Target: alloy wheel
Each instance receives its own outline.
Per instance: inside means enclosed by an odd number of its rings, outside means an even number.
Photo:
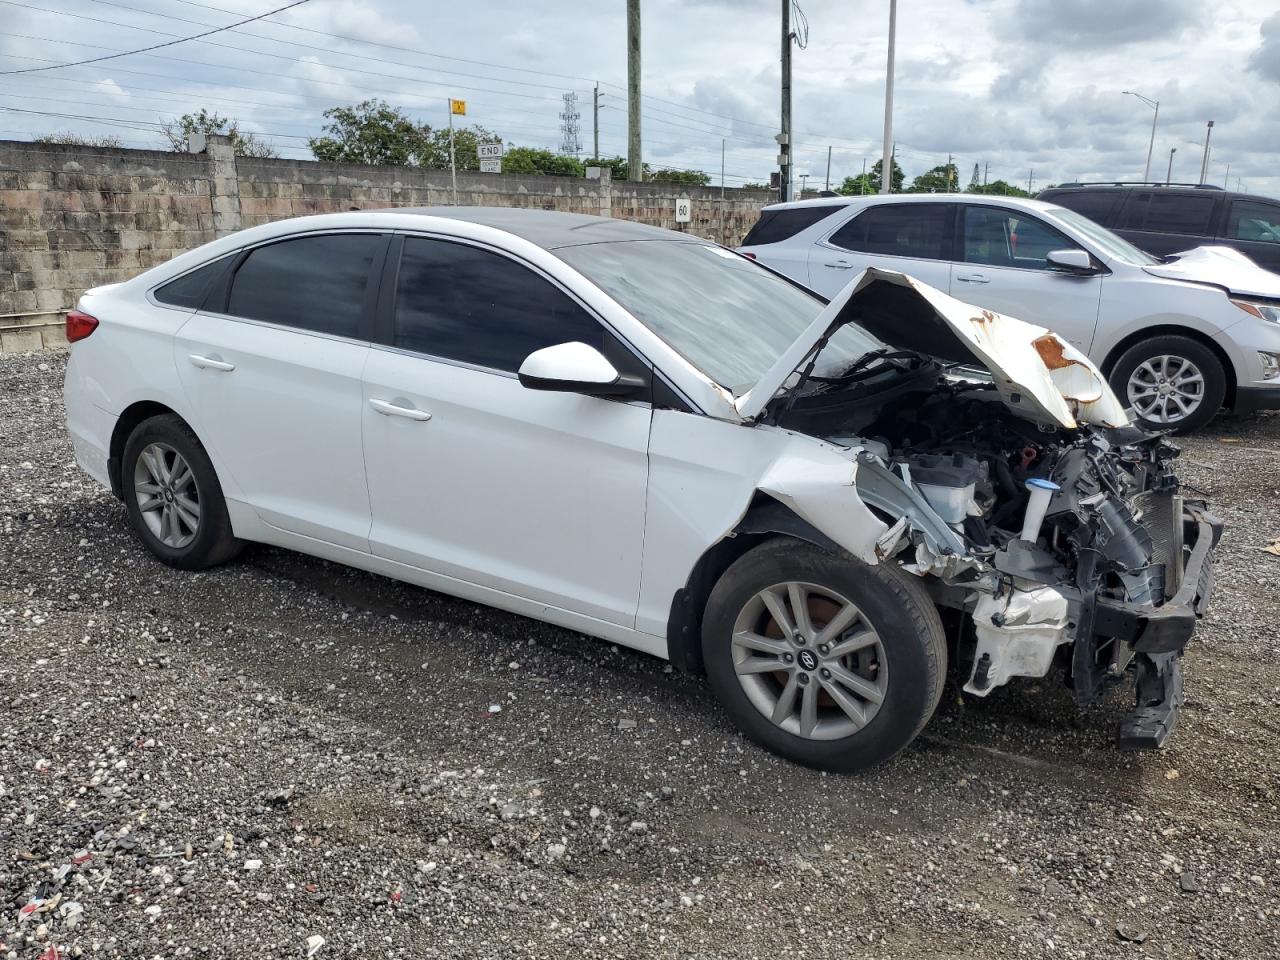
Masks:
[[[190,465],[174,447],[157,441],[145,447],[138,456],[134,472],[135,497],[142,519],[153,536],[166,546],[176,549],[184,548],[194,540],[199,531],[201,512],[199,493]]]
[[[731,646],[735,674],[752,705],[775,725],[792,734],[813,740],[833,740],[856,734],[877,714],[887,694],[888,672],[883,645],[877,632],[852,602],[832,590],[812,583],[784,582],[761,590],[744,605],[735,621]]]
[[[1154,423],[1175,424],[1192,415],[1203,404],[1205,388],[1204,376],[1201,370],[1187,358],[1175,355],[1159,355],[1148,359],[1138,365],[1130,376],[1127,386],[1128,401],[1141,418]]]

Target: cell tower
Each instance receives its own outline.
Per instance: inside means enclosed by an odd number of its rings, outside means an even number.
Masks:
[[[579,137],[579,127],[580,113],[578,109],[576,92],[568,92],[563,95],[563,110],[559,115],[561,122],[562,141],[560,147],[560,154],[578,157],[582,149]]]

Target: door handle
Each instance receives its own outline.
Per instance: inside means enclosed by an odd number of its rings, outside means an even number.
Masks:
[[[235,370],[235,364],[212,357],[201,356],[197,354],[188,355],[190,362],[196,367],[204,369],[209,369],[222,372],[229,372]]]
[[[854,265],[846,260],[837,260],[835,261],[825,262],[824,266],[834,269],[851,269]]]
[[[375,411],[383,415],[402,417],[422,422],[430,420],[432,415],[428,412],[411,407],[405,407],[381,399],[371,398],[368,403]]]
[[[971,283],[986,283],[991,282],[987,276],[980,274],[965,274],[963,275],[957,275],[956,279],[959,281]]]

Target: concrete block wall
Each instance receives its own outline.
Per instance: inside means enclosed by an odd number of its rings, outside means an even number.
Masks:
[[[317,213],[405,206],[445,206],[454,200],[449,171],[235,157],[226,138],[210,137],[206,153],[194,154],[0,141],[0,353],[24,352],[63,345],[63,315],[88,287],[124,280],[179,253],[236,230],[279,219]],[[461,205],[526,207],[620,217],[678,230],[730,245],[738,244],[771,196],[766,192],[727,189],[687,187],[671,184],[459,172],[456,201]],[[691,223],[675,224],[675,199],[691,199]]]

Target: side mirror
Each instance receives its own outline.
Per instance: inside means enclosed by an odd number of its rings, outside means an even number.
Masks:
[[[598,349],[580,342],[567,342],[537,350],[528,356],[519,368],[518,377],[521,384],[528,389],[574,393],[602,397],[622,397],[637,394],[647,386],[643,377],[621,374]]]
[[[1079,249],[1064,249],[1052,251],[1046,254],[1046,261],[1050,269],[1081,275],[1091,275],[1098,272],[1090,256],[1086,251]]]

